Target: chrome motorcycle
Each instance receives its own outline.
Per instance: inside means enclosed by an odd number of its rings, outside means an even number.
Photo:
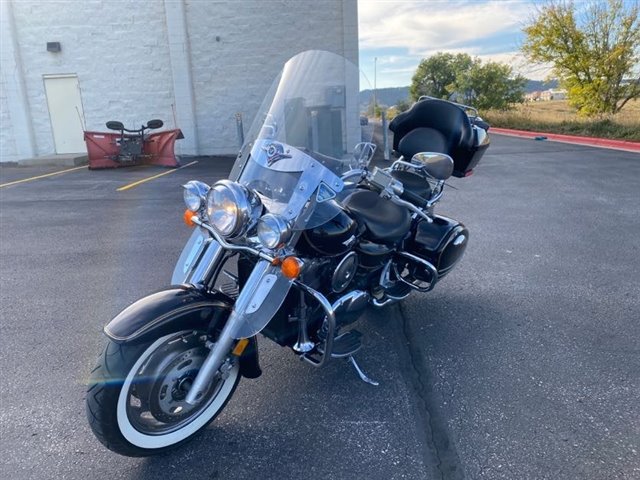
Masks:
[[[170,286],[130,305],[103,328],[109,343],[92,375],[87,395],[87,417],[96,437],[108,448],[123,455],[146,456],[170,450],[192,438],[222,411],[242,377],[255,378],[260,375],[257,334],[290,348],[295,356],[316,368],[334,359],[346,359],[366,383],[377,384],[366,376],[353,356],[362,347],[361,334],[349,326],[370,306],[379,308],[404,299],[413,291],[428,292],[452,270],[465,251],[470,233],[460,222],[434,213],[434,207],[443,195],[448,176],[468,177],[489,144],[486,129],[478,126],[477,115],[469,117],[463,106],[427,97],[390,123],[399,159],[387,168],[369,167],[376,147],[371,141],[374,125],[359,121],[359,69],[341,57],[324,51],[307,51],[289,60],[269,91],[228,178],[210,186],[197,180],[184,184],[185,222],[195,228],[177,263]]]

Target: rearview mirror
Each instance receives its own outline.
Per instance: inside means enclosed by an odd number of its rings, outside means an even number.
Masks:
[[[164,125],[162,120],[158,119],[154,119],[147,122],[147,128],[152,129],[156,129],[160,128]]]
[[[376,146],[374,143],[366,142],[362,142],[357,144],[354,148],[353,155],[355,160],[355,164],[354,168],[366,168],[369,164],[376,150]]]
[[[124,126],[122,122],[116,121],[109,121],[105,124],[108,129],[115,130],[124,130]]]
[[[443,153],[429,152],[418,152],[412,158],[412,163],[422,165],[428,174],[435,179],[440,180],[446,180],[452,175],[454,167],[453,159],[450,156]]]

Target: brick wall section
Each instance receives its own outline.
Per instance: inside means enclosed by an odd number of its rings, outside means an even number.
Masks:
[[[172,104],[177,101],[174,89],[165,7],[163,1],[145,2],[134,0],[47,1],[12,0],[12,6],[36,144],[37,155],[52,154],[55,150],[44,87],[43,74],[77,74],[81,91],[86,125],[89,130],[104,130],[104,122],[118,119],[129,126],[137,126],[152,118],[161,118],[170,129],[174,126]],[[357,0],[267,0],[217,1],[181,0],[185,3],[198,143],[197,148],[199,154],[229,154],[238,151],[235,114],[242,113],[246,132],[271,82],[286,60],[300,51],[311,49],[322,49],[344,54],[357,63]],[[16,150],[5,132],[6,108],[2,103],[3,134],[0,138],[4,161]],[[61,42],[61,53],[46,52],[47,41]]]

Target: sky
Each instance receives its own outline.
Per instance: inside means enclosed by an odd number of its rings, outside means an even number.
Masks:
[[[499,61],[510,64],[515,71],[531,79],[542,80],[549,74],[548,66],[528,65],[518,51],[524,38],[522,28],[535,12],[537,0],[381,0],[358,0],[360,64],[372,87],[382,88],[409,85],[420,60],[438,52],[467,53],[485,60]]]

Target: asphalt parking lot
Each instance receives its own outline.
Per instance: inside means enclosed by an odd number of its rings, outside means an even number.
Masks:
[[[424,434],[413,420],[418,414],[410,386],[401,373],[407,359],[393,324],[384,322],[384,314],[374,312],[371,316],[369,349],[384,349],[384,357],[362,354],[362,367],[373,372],[384,386],[376,389],[360,381],[350,367],[339,361],[320,372],[297,360],[291,352],[266,341],[261,341],[262,378],[242,382],[228,406],[202,437],[174,454],[151,459],[129,459],[110,453],[93,437],[85,419],[84,398],[87,377],[104,343],[101,328],[112,316],[137,299],[167,285],[179,254],[191,232],[182,222],[184,207],[180,185],[193,178],[210,182],[225,177],[232,163],[224,159],[199,159],[198,163],[176,171],[149,167],[96,171],[47,168],[2,168],[1,183],[0,194],[0,237],[2,326],[0,363],[5,385],[0,391],[3,459],[0,478],[111,478],[150,479],[170,475],[176,478],[209,479],[258,478],[277,479],[298,477],[303,470],[313,478],[356,478],[362,475],[385,478],[422,478],[426,469],[422,452]],[[12,183],[35,177],[42,177],[27,182]],[[65,172],[42,178],[56,171]]]
[[[511,138],[498,135],[472,178],[453,179],[438,212],[463,221],[471,230],[471,243],[463,261],[431,294],[414,294],[399,306],[369,312],[358,327],[369,340],[357,357],[369,375],[382,383],[378,388],[361,383],[350,368],[338,361],[321,372],[297,361],[290,352],[261,340],[262,378],[243,381],[223,414],[194,442],[167,456],[135,460],[112,454],[94,439],[84,419],[85,382],[103,343],[101,326],[128,304],[168,283],[174,264],[190,232],[182,223],[181,183],[194,178],[210,182],[225,176],[231,164],[225,159],[193,159],[198,162],[177,171],[138,167],[108,171],[68,170],[54,167],[0,168],[0,368],[1,478],[91,478],[147,479],[170,476],[177,478],[352,478],[640,479],[640,243],[639,154]]]
[[[433,413],[445,427],[456,458],[468,478],[515,479],[640,479],[640,241],[640,154],[493,135],[493,143],[474,176],[454,183],[460,189],[449,193],[439,210],[466,223],[472,233],[469,247],[461,266],[426,298],[410,297],[402,307],[409,326],[408,335],[416,341],[414,352],[426,372],[426,397]]]

